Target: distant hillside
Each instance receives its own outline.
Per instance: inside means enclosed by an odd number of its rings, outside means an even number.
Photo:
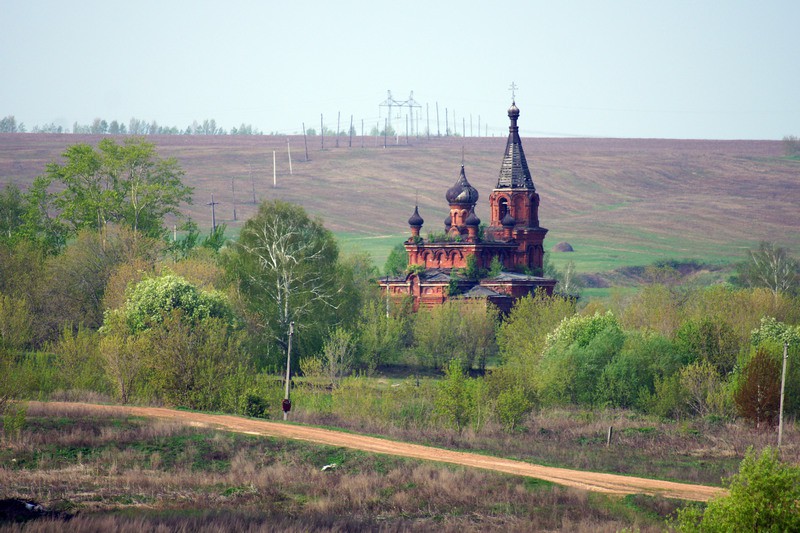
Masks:
[[[731,260],[760,240],[771,240],[800,251],[800,161],[784,158],[781,141],[742,141],[524,138],[524,148],[542,203],[540,213],[542,224],[551,230],[545,243],[548,249],[560,241],[570,242],[576,252],[551,255],[557,263],[573,257],[583,272],[606,270],[622,265],[646,264],[656,258],[696,257],[711,260]],[[176,157],[186,171],[186,182],[195,187],[195,200],[187,212],[203,227],[210,227],[210,208],[206,205],[212,193],[217,203],[217,219],[235,228],[254,212],[252,176],[257,200],[278,198],[300,204],[323,219],[327,227],[356,241],[380,235],[378,250],[407,236],[407,222],[418,196],[420,213],[426,221],[422,233],[442,230],[447,208],[443,194],[457,179],[463,146],[467,177],[481,193],[476,214],[488,222],[488,196],[497,179],[506,138],[470,138],[412,139],[382,148],[383,138],[354,138],[350,149],[347,138],[325,139],[325,150],[320,152],[320,137],[307,138],[310,161],[306,162],[302,135],[289,137],[294,175],[289,175],[286,137],[258,136],[157,136],[147,138],[158,146],[160,155]],[[80,142],[96,144],[101,137],[88,135],[0,134],[0,183],[9,180],[24,187],[51,161],[58,160],[66,146]],[[235,178],[237,223],[232,220],[231,178]],[[272,188],[272,150],[276,152],[278,188]]]

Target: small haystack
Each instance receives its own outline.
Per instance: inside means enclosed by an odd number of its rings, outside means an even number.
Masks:
[[[574,252],[574,251],[573,247],[567,242],[563,241],[552,247],[551,251],[554,252]]]

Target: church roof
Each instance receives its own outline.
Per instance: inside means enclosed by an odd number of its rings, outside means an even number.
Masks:
[[[408,221],[409,226],[414,226],[421,227],[424,223],[424,221],[420,215],[418,210],[418,206],[415,206],[414,212]]]
[[[488,288],[480,285],[476,285],[466,292],[461,295],[466,298],[484,298],[491,297],[506,296],[498,292]]]
[[[446,199],[449,204],[474,204],[478,201],[479,195],[478,191],[470,185],[466,177],[464,165],[462,165],[459,178],[455,184],[446,192]]]
[[[519,116],[519,111],[514,102],[507,112],[510,120],[509,134],[505,151],[496,188],[505,188],[518,189],[523,188],[535,190],[533,182],[524,153],[517,124],[517,120]]]
[[[513,272],[502,271],[499,275],[488,279],[485,281],[496,282],[528,281],[549,280],[549,278],[540,277],[521,273]]]

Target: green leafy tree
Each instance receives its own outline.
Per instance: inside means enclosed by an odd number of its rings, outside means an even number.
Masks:
[[[676,333],[676,340],[681,350],[697,359],[707,361],[714,365],[720,374],[724,376],[729,374],[734,370],[740,349],[738,341],[732,327],[724,320],[706,316],[699,320],[690,320],[685,322]]]
[[[468,380],[463,370],[461,361],[457,359],[452,359],[445,369],[445,377],[438,383],[435,401],[435,411],[445,422],[449,426],[459,431],[465,428],[469,421],[470,409],[470,401],[467,381]]]
[[[504,365],[517,377],[520,384],[530,389],[543,354],[547,335],[553,331],[565,318],[575,314],[575,301],[557,295],[549,296],[542,290],[537,290],[535,294],[518,299],[511,311],[498,328],[497,337],[498,348]]]
[[[780,460],[779,451],[768,447],[763,450],[759,456],[751,447],[740,465],[739,472],[725,481],[729,491],[728,495],[711,500],[704,510],[691,506],[680,510],[673,525],[681,532],[723,532],[740,531],[777,532],[800,531],[800,467]]]
[[[725,415],[726,393],[723,380],[714,366],[709,361],[698,361],[685,366],[680,372],[680,384],[684,392],[684,396],[691,413],[697,416],[705,416],[710,414]]]
[[[332,384],[336,385],[342,377],[347,376],[353,369],[356,359],[356,353],[355,338],[353,334],[347,330],[341,327],[335,327],[330,333],[323,346],[322,355],[323,370]]]
[[[656,379],[675,375],[685,361],[673,342],[661,335],[633,332],[626,335],[624,344],[621,349],[603,369],[596,390],[597,403],[616,407],[629,408],[639,405],[645,398],[649,400],[654,391]]]
[[[402,314],[386,312],[386,303],[374,300],[366,302],[361,311],[357,327],[358,339],[357,348],[359,353],[358,362],[370,372],[382,364],[397,362],[404,347],[404,340],[407,318]]]
[[[547,337],[545,351],[534,378],[541,400],[552,403],[571,403],[592,404],[595,399],[595,391],[604,368],[620,350],[624,343],[624,334],[615,316],[610,311],[602,315],[598,312],[590,316],[577,315],[564,319],[558,327]]]
[[[38,318],[35,326],[37,342],[56,340],[64,323],[69,323],[76,327],[81,324],[92,329],[98,329],[103,321],[105,294],[109,280],[122,264],[140,261],[142,265],[152,265],[160,251],[160,242],[149,238],[137,237],[135,233],[123,227],[110,227],[103,234],[90,230],[82,230],[61,255],[47,258],[45,277],[34,305]]]
[[[388,256],[384,268],[384,274],[391,276],[399,276],[403,274],[408,266],[408,253],[402,243],[398,243],[393,247]]]
[[[149,349],[145,356],[149,383],[166,403],[202,410],[216,410],[237,411],[239,399],[235,394],[233,398],[227,388],[231,382],[239,381],[240,374],[248,375],[252,373],[249,367],[249,358],[242,346],[242,333],[233,329],[227,320],[209,317],[195,321],[186,319],[180,307],[165,315],[162,322],[137,337],[146,339]],[[245,394],[243,390],[232,391],[239,395]]]
[[[89,390],[106,393],[111,391],[111,386],[104,372],[98,372],[98,369],[103,367],[103,360],[100,353],[98,333],[80,325],[76,331],[71,325],[65,324],[58,341],[47,346],[47,350],[55,355],[55,364],[58,370],[59,383],[64,389]]]
[[[338,278],[338,248],[332,234],[317,220],[310,219],[302,207],[279,201],[262,203],[256,215],[246,222],[225,263],[231,277],[237,285],[252,325],[264,336],[264,346],[272,355],[272,362],[278,365],[287,347],[289,323],[294,321],[297,334],[294,346],[300,355],[309,355],[319,352],[324,336],[330,327],[338,322],[337,309],[340,305],[344,290]]]
[[[492,260],[490,266],[487,276],[491,278],[499,276],[503,270],[503,265],[496,255]]]
[[[46,179],[64,188],[55,198],[55,205],[60,211],[60,217],[75,231],[85,228],[100,230],[109,222],[125,224],[135,231],[153,237],[161,236],[164,231],[163,225],[164,217],[168,214],[180,216],[179,206],[191,202],[192,189],[182,184],[183,172],[174,158],[162,159],[157,155],[154,145],[139,138],[128,138],[121,146],[112,139],[107,138],[100,141],[97,149],[85,144],[71,145],[64,153],[65,163],[50,163],[46,169]]]
[[[0,347],[12,350],[21,350],[32,340],[32,314],[27,300],[23,298],[17,298],[0,293]]]
[[[0,193],[0,242],[7,243],[14,243],[14,237],[18,234],[18,230],[23,224],[23,216],[25,212],[25,207],[22,193],[18,187],[9,182]]]
[[[182,317],[191,324],[196,324],[207,318],[218,318],[231,325],[234,323],[233,313],[227,300],[221,293],[201,290],[184,278],[167,272],[159,277],[146,278],[134,286],[128,296],[124,309],[127,324],[132,332],[136,333],[158,325],[175,309],[180,309]]]
[[[525,418],[533,410],[533,403],[524,388],[520,386],[514,386],[500,392],[496,399],[495,410],[497,417],[506,431],[513,431],[521,425]]]
[[[458,300],[448,300],[444,304],[428,309],[422,309],[415,315],[414,332],[418,352],[423,362],[437,368],[446,368],[451,360],[457,359],[468,368],[478,367],[484,369],[487,358],[496,352],[495,330],[497,319],[497,310],[491,306],[486,306],[481,303]]]

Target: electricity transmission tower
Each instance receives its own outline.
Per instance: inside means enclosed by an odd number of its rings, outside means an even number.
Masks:
[[[392,96],[390,89],[387,93],[387,99],[380,103],[379,107],[388,107],[388,124],[387,128],[391,128],[392,110],[393,107],[401,108],[407,107],[411,122],[411,131],[413,135],[414,127],[413,118],[414,108],[418,108],[421,109],[421,105],[415,100],[413,91],[411,91],[407,100],[403,101],[397,100]],[[395,118],[400,118],[400,114]]]

